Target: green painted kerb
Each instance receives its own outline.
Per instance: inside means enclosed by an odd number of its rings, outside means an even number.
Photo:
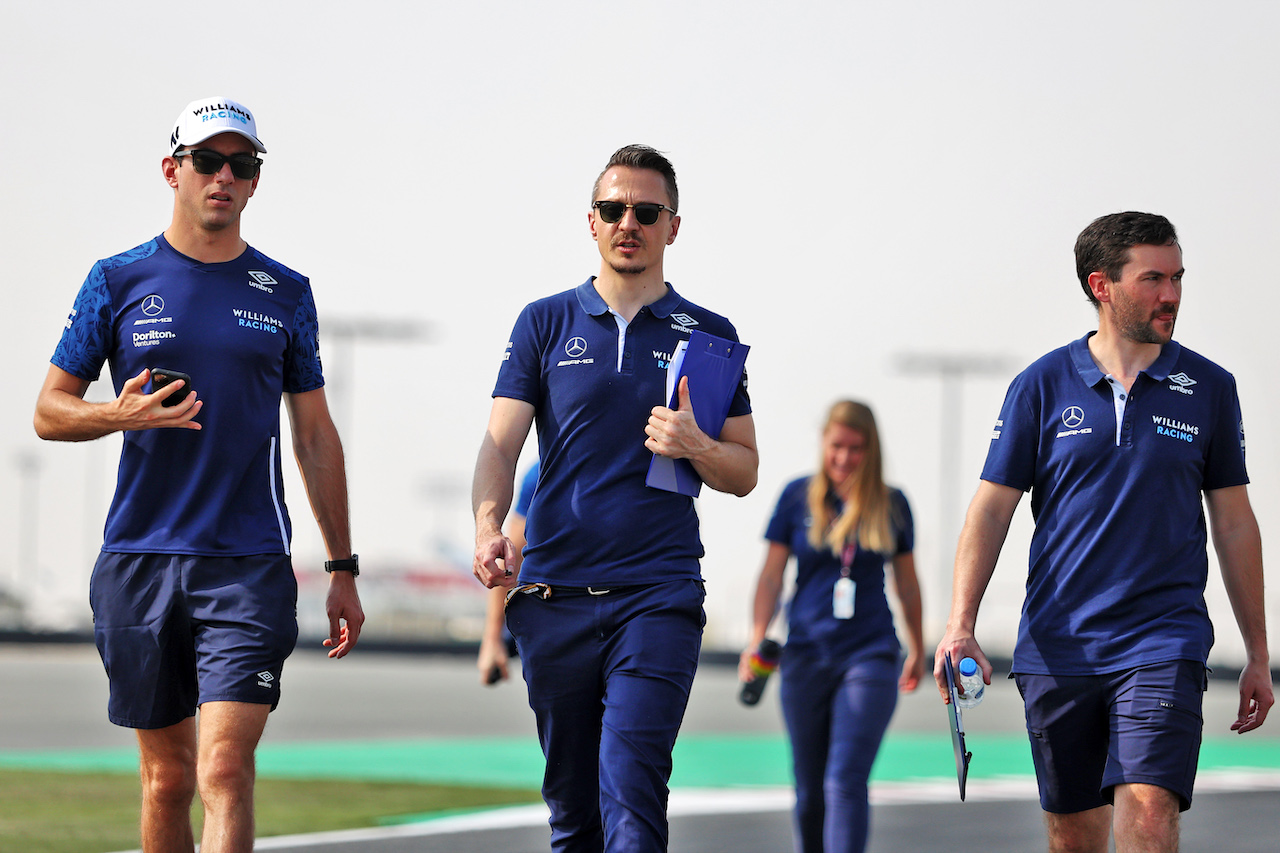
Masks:
[[[265,744],[258,751],[258,773],[264,778],[354,778],[362,780],[536,788],[542,783],[543,759],[535,738],[455,738],[451,739]],[[783,735],[702,735],[682,735],[675,748],[673,788],[790,786],[790,751]],[[948,735],[904,733],[888,737],[872,771],[872,781],[903,781],[954,778],[954,756]],[[15,750],[0,752],[1,767],[78,772],[137,773],[137,748],[31,752]],[[974,754],[970,770],[971,779],[1034,775],[1025,735],[970,735],[969,747]],[[1201,750],[1200,770],[1239,768],[1280,771],[1280,740],[1243,737],[1207,738]]]

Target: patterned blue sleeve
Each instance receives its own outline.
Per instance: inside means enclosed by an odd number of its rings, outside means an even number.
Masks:
[[[92,382],[100,378],[102,366],[109,356],[113,337],[111,296],[101,262],[93,266],[78,294],[50,363],[81,379]]]
[[[325,386],[319,350],[319,336],[317,312],[311,288],[307,286],[303,290],[293,320],[293,329],[284,367],[283,390],[287,393],[303,393]]]

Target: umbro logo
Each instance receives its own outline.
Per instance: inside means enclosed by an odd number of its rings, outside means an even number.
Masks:
[[[675,313],[671,315],[671,319],[683,326],[688,327],[697,326],[698,322],[696,319],[685,313]]]
[[[271,688],[276,677],[269,671],[258,672],[256,676],[258,679],[258,686],[265,688]]]
[[[250,277],[249,285],[268,293],[273,293],[273,289],[271,285],[279,284],[272,276],[265,272],[256,270],[251,270],[247,273]]]
[[[1172,384],[1168,385],[1169,389],[1191,396],[1194,392],[1189,387],[1198,383],[1184,372],[1179,373],[1170,375],[1168,379]]]

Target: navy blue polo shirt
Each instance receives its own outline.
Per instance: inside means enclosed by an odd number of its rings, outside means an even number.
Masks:
[[[693,499],[644,485],[652,453],[644,447],[645,430],[652,407],[665,405],[667,366],[679,340],[687,340],[694,328],[735,341],[738,335],[727,319],[686,301],[671,288],[661,299],[641,309],[624,330],[594,287],[594,276],[581,286],[531,303],[517,318],[492,396],[522,400],[535,406],[541,474],[528,514],[521,580],[575,586],[633,585],[700,576],[699,561],[703,554]],[[730,407],[729,417],[750,414],[745,375]]]
[[[147,368],[167,368],[187,373],[204,406],[196,419],[202,430],[159,429],[124,432],[116,493],[105,525],[104,552],[236,556],[290,552],[291,525],[283,494],[280,437],[280,395],[314,390],[324,385],[319,355],[316,310],[308,280],[250,247],[232,262],[203,263],[177,252],[161,235],[137,248],[95,263],[79,292],[51,363],[81,379],[94,382],[108,362],[117,397],[126,381]]]
[[[1033,533],[1026,594],[1014,660],[1016,673],[1081,675],[1113,672],[1148,664],[1181,659],[1205,661],[1214,639],[1203,595],[1208,574],[1207,535],[1201,492],[1247,483],[1242,422],[1234,377],[1218,366],[1174,341],[1165,345],[1156,361],[1138,376],[1128,394],[1102,374],[1089,354],[1088,335],[1039,359],[1012,382],[996,425],[981,479],[1032,492]]]
[[[836,619],[833,608],[834,585],[841,575],[842,557],[829,547],[814,548],[807,538],[812,521],[808,503],[809,477],[802,477],[789,483],[784,487],[766,530],[766,540],[787,547],[796,560],[795,590],[787,608],[788,622],[787,649],[823,656],[841,658],[853,653],[871,656],[878,654],[897,656],[900,645],[895,632],[893,617],[885,593],[884,568],[887,558],[913,551],[914,537],[913,519],[906,497],[897,489],[890,488],[891,523],[895,542],[894,554],[883,554],[858,548],[850,566],[850,577],[856,583],[854,614],[851,619]]]

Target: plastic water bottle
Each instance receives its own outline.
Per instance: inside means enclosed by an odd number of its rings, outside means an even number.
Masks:
[[[749,660],[749,666],[756,677],[751,681],[743,682],[739,697],[742,703],[749,706],[755,705],[759,702],[768,679],[778,666],[782,649],[781,645],[775,641],[765,638]]]
[[[957,706],[966,709],[975,707],[980,704],[984,696],[985,686],[982,673],[976,661],[970,657],[964,657],[959,664],[960,684],[965,694],[957,696]]]

